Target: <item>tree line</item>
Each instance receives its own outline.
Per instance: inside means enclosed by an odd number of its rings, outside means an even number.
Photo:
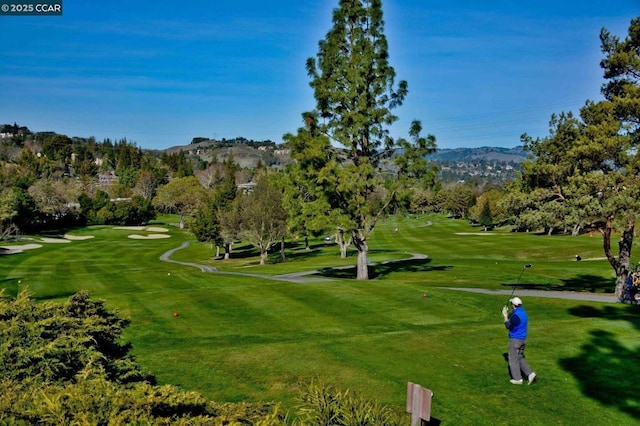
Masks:
[[[255,170],[241,170],[230,155],[224,162],[195,163],[182,152],[162,155],[141,149],[125,140],[117,142],[78,141],[58,134],[29,139],[15,136],[9,139],[20,151],[13,162],[6,157],[0,178],[0,220],[3,236],[65,225],[108,223],[130,224],[150,221],[158,211],[178,214],[181,227],[189,227],[200,241],[211,243],[230,256],[233,243],[241,239],[257,247],[263,264],[270,250],[280,242],[282,258],[285,238],[305,239],[329,233],[345,255],[349,246],[357,251],[357,279],[368,279],[368,239],[380,218],[390,214],[444,212],[453,217],[468,219],[488,230],[497,226],[509,227],[514,231],[537,231],[574,234],[596,230],[602,232],[604,252],[616,274],[616,293],[620,298],[630,267],[635,224],[640,207],[640,153],[638,149],[638,128],[640,124],[640,18],[632,19],[627,38],[621,39],[603,29],[600,35],[603,56],[601,63],[604,72],[603,101],[587,101],[577,116],[567,111],[552,115],[548,137],[534,139],[523,133],[524,150],[531,154],[516,179],[504,185],[445,184],[438,179],[438,167],[428,157],[436,151],[436,137],[422,134],[421,121],[412,121],[407,138],[392,138],[388,127],[398,119],[393,113],[408,94],[408,82],[397,79],[389,62],[380,1],[341,2],[333,14],[333,27],[319,43],[317,56],[307,59],[307,69],[316,102],[315,109],[301,113],[302,125],[296,132],[282,136],[294,162],[278,170],[259,165]],[[117,175],[117,185],[100,188],[99,172]],[[621,235],[615,255],[612,246],[616,235]],[[246,186],[238,187],[240,175]]]

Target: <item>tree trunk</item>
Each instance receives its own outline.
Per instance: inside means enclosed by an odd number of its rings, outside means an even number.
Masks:
[[[286,260],[285,249],[285,239],[286,238],[282,237],[280,245],[280,251],[281,261],[285,261]]]
[[[338,230],[338,231],[335,236],[335,241],[336,243],[339,247],[341,258],[346,258],[346,250],[347,248],[345,243],[344,234],[342,230]]]
[[[624,297],[624,288],[629,272],[629,268],[634,232],[635,221],[632,219],[629,220],[619,242],[619,250],[618,259],[616,259],[611,250],[611,236],[613,228],[614,214],[607,217],[606,226],[603,235],[603,245],[606,257],[616,274],[615,291],[615,295],[621,303]]]
[[[576,224],[573,228],[572,232],[572,236],[578,236],[580,234],[581,226],[580,224]]]
[[[220,249],[221,249],[220,245],[216,245],[216,258],[219,258],[220,256]]]
[[[356,230],[353,233],[352,241],[356,248],[358,253],[357,262],[357,280],[369,280],[368,261],[368,246],[365,238],[361,239]]]
[[[304,239],[305,243],[305,249],[306,251],[310,251],[311,249],[309,245],[309,240],[308,235],[305,235]]]
[[[262,250],[261,248],[260,255],[260,265],[264,265],[267,258],[268,254],[267,250]]]
[[[230,259],[231,247],[231,243],[225,243],[225,254],[224,259],[226,260]]]

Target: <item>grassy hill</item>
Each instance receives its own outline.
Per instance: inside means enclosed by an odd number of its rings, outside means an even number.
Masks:
[[[69,231],[74,237],[93,237],[62,243],[37,242],[43,247],[0,258],[1,285],[13,293],[27,285],[39,300],[60,299],[84,288],[133,321],[125,334],[142,366],[156,375],[161,383],[172,383],[219,401],[278,401],[293,410],[301,384],[317,379],[404,410],[408,380],[434,390],[433,416],[446,424],[467,425],[550,424],[634,425],[640,420],[633,369],[640,357],[638,308],[623,305],[521,295],[532,322],[527,357],[540,378],[533,386],[510,386],[504,357],[507,341],[500,311],[508,296],[456,291],[453,287],[473,287],[511,291],[525,263],[531,263],[516,289],[529,288],[572,291],[605,292],[613,289],[612,270],[602,257],[600,237],[585,235],[577,237],[478,231],[467,223],[438,216],[390,218],[377,227],[370,242],[373,281],[352,281],[355,254],[343,261],[334,245],[315,240],[310,252],[293,240],[288,243],[286,262],[279,262],[275,252],[266,266],[260,267],[254,249],[238,243],[230,261],[216,261],[211,246],[195,242],[190,234],[173,226],[170,217],[153,224],[167,232],[91,227]],[[190,244],[172,253],[171,260],[216,267],[217,273],[202,272],[198,267],[160,261],[165,252],[181,247],[183,241]],[[317,270],[302,281],[285,280],[278,275]],[[145,237],[162,233],[170,238],[129,238],[133,233]],[[414,252],[428,257],[390,263],[383,262],[411,258]],[[581,254],[583,261],[576,263],[574,255]]]

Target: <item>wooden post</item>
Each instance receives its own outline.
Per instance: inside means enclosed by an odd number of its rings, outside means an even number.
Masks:
[[[430,421],[431,402],[433,394],[432,391],[419,385],[409,382],[408,381],[407,392],[406,412],[412,413],[411,426],[421,426],[421,420]]]

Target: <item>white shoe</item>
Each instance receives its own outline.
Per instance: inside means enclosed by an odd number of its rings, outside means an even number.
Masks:
[[[528,379],[528,383],[529,385],[533,383],[536,380],[537,376],[535,372],[533,372],[529,374]]]
[[[523,380],[522,379],[518,380],[512,379],[511,378],[510,383],[516,385],[521,385],[523,384]]]

